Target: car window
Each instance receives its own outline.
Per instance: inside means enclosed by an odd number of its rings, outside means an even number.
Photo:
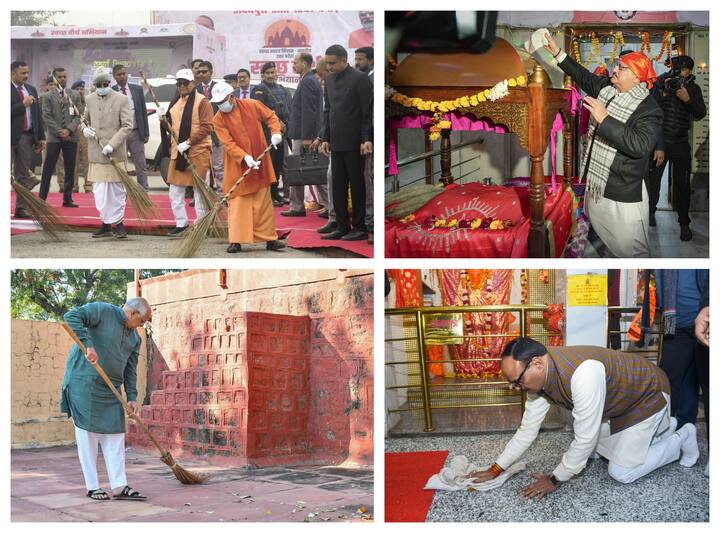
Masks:
[[[176,90],[176,86],[173,84],[167,84],[152,88],[159,102],[170,102],[175,94]],[[151,102],[153,101],[152,97],[147,90],[145,94],[146,101]]]

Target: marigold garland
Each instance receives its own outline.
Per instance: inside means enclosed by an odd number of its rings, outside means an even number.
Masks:
[[[470,229],[474,230],[479,229],[498,230],[502,230],[513,226],[513,222],[509,220],[494,219],[493,217],[482,217],[470,219],[454,219],[438,218],[433,215],[425,218],[421,225],[430,229],[439,228],[445,228],[453,230],[462,229]],[[416,219],[415,214],[411,214],[399,220],[402,224],[408,224]]]

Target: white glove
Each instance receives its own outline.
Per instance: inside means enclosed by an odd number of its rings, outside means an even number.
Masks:
[[[181,143],[180,143],[177,148],[178,152],[183,153],[189,149],[190,145],[189,141],[185,141]]]
[[[157,107],[156,112],[159,116],[163,116],[167,113],[167,109],[162,106],[158,106],[160,107]]]
[[[85,127],[83,130],[83,134],[86,138],[91,139],[93,139],[97,137],[96,132],[92,127]]]
[[[112,145],[108,144],[104,146],[102,150],[102,154],[107,156],[113,153],[114,152],[114,148]]]
[[[260,165],[260,161],[255,161],[252,156],[248,155],[247,154],[244,158],[245,163],[251,168],[255,169],[255,170],[259,169]]]
[[[272,134],[271,139],[271,144],[277,149],[276,147],[282,142],[282,135],[278,133],[274,134]]]

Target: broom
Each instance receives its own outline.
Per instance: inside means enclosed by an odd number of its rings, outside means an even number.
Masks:
[[[112,156],[108,155],[106,156],[117,173],[126,191],[128,199],[138,216],[142,219],[148,219],[154,217],[155,211],[155,206],[146,191],[121,167],[119,161]],[[89,127],[89,125],[79,111],[70,97],[66,95],[67,102],[72,106],[83,127]],[[102,150],[105,146],[96,135],[95,140]],[[59,86],[57,79],[53,76],[55,83]]]
[[[183,484],[202,484],[207,478],[204,476],[198,475],[188,471],[175,462],[169,451],[165,450],[157,441],[151,433],[149,429],[137,414],[132,411],[127,403],[110,380],[102,368],[97,363],[91,363],[114,395],[124,408],[129,415],[140,427],[158,449],[161,453],[161,459],[166,465],[170,467],[176,478]],[[64,321],[61,325],[78,346],[83,353],[87,356],[87,349],[77,335]]]
[[[190,228],[184,232],[182,242],[180,246],[177,250],[176,256],[185,258],[194,256],[201,244],[207,237],[212,228],[216,226],[217,221],[221,211],[228,202],[235,190],[250,172],[253,168],[249,167],[233,185],[227,193],[199,220],[194,223]],[[260,161],[265,154],[270,150],[273,144],[269,144],[255,160]]]
[[[200,199],[206,212],[210,211],[215,203],[218,201],[216,197],[206,184],[204,179],[200,177],[194,165],[186,153],[184,152],[181,154],[187,162],[193,177],[193,186],[199,193]],[[160,124],[171,136],[177,147],[179,144],[179,140],[173,129],[169,125],[164,117],[160,117]],[[143,83],[147,88],[157,108],[161,107],[152,87],[145,77],[142,71],[139,71],[139,75],[141,76]]]
[[[67,226],[61,222],[58,215],[54,209],[42,199],[35,195],[28,189],[11,176],[11,184],[17,195],[16,204],[19,203],[25,207],[33,219],[37,221],[44,230],[55,240],[60,240],[60,231],[68,231]]]

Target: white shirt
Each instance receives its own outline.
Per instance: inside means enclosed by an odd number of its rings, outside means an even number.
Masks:
[[[600,361],[586,360],[577,367],[570,380],[573,408],[572,412],[574,436],[573,441],[552,474],[560,481],[566,481],[583,470],[588,459],[595,449],[599,439],[606,394],[605,367]],[[547,399],[537,394],[529,393],[521,425],[496,461],[499,466],[506,469],[516,462],[536,438],[542,423],[551,405]]]

